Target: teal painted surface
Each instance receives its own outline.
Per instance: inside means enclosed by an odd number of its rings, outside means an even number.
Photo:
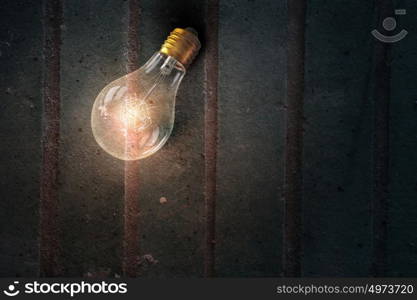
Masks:
[[[370,32],[374,23],[374,9],[372,3],[360,1],[343,1],[343,9],[338,5],[327,5],[329,1],[316,1],[308,7],[306,39],[306,68],[304,158],[304,192],[303,196],[304,244],[303,275],[308,276],[367,276],[371,262],[371,243],[372,237],[370,203],[373,189],[372,168],[372,156],[373,122],[372,101],[370,97],[373,47],[373,39]]]
[[[417,208],[417,157],[416,153],[417,141],[417,88],[415,83],[417,76],[417,60],[414,32],[416,32],[417,25],[413,14],[417,11],[417,4],[412,1],[397,1],[398,8],[407,8],[407,16],[397,17],[398,29],[404,28],[409,31],[409,35],[403,40],[394,46],[392,50],[392,81],[390,127],[391,140],[390,147],[390,173],[391,177],[388,234],[388,267],[390,276],[399,276],[412,277],[416,276],[417,262]]]
[[[0,5],[1,16],[0,21],[0,137],[0,241],[0,276],[38,276],[38,254],[37,243],[39,188],[39,178],[41,155],[40,141],[41,137],[41,113],[42,109],[41,90],[42,46],[42,29],[41,16],[42,12],[40,3],[33,3],[28,5],[22,1],[2,1]]]

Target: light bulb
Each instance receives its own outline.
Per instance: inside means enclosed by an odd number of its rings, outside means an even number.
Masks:
[[[178,88],[186,72],[186,68],[192,61],[201,47],[196,32],[190,28],[182,29],[177,27],[171,33],[158,52],[153,55],[141,68],[110,83],[100,92],[95,101],[92,109],[91,122],[93,134],[98,144],[108,153],[117,158],[124,160],[135,160],[144,158],[156,152],[165,144],[171,133],[174,125],[175,99]]]

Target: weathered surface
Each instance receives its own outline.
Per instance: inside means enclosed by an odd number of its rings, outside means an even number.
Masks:
[[[286,3],[274,1],[256,1],[243,3],[239,1],[221,1],[220,6],[219,51],[220,64],[219,85],[219,122],[218,177],[216,259],[218,276],[236,277],[277,276],[282,272],[282,215],[283,203],[281,199],[283,180],[284,112],[286,71]]]
[[[126,161],[124,171],[124,194],[123,235],[122,271],[123,275],[131,277],[138,276],[139,261],[138,256],[140,255],[139,234],[140,230],[139,226],[140,210],[139,204],[140,182],[139,171],[140,165],[140,161]],[[139,38],[139,27],[141,23],[140,4],[140,0],[129,0],[127,38],[127,72],[132,72],[140,67],[139,56],[140,51]]]
[[[150,254],[157,262],[156,264],[145,262],[141,271],[143,276],[158,277],[199,277],[203,276],[204,212],[203,181],[204,171],[203,142],[203,116],[204,110],[203,77],[203,55],[199,55],[190,67],[179,89],[176,102],[176,117],[172,135],[165,146],[155,154],[141,162],[140,172],[141,184],[139,203],[141,210],[140,221],[141,247],[142,255]],[[177,1],[167,0],[161,1],[141,0],[142,21],[139,27],[141,51],[140,59],[141,65],[159,48],[170,31],[177,27],[193,27],[197,30],[204,46],[204,11],[205,3],[201,1]],[[164,196],[166,201],[159,201]]]
[[[306,88],[305,109],[303,218],[304,222],[304,247],[303,276],[366,276],[369,272],[371,260],[371,226],[370,203],[373,191],[372,170],[372,146],[373,128],[372,103],[369,95],[373,40],[370,31],[374,22],[372,3],[360,1],[344,1],[343,7],[331,5],[329,1],[321,0],[308,7],[306,42]]]
[[[288,27],[287,50],[287,96],[286,107],[285,160],[284,199],[285,207],[284,211],[283,256],[283,274],[287,277],[299,277],[301,273],[302,237],[302,200],[303,180],[302,176],[303,158],[303,128],[304,118],[303,114],[304,104],[304,100],[305,41],[306,1],[294,0],[288,0]]]
[[[371,201],[372,239],[373,248],[372,257],[371,275],[377,277],[385,276],[386,272],[388,212],[389,194],[389,163],[390,159],[389,150],[390,143],[389,124],[391,93],[391,45],[374,40],[372,71],[373,89],[372,100],[374,109],[373,156],[373,196]],[[378,22],[377,29],[380,33],[384,31],[382,24],[386,17],[392,16],[393,8],[392,0],[381,0],[375,2],[376,13]]]
[[[1,15],[0,22],[0,135],[1,142],[0,153],[0,242],[0,276],[37,276],[39,268],[37,234],[38,226],[39,180],[41,156],[41,119],[42,103],[41,92],[42,48],[42,3],[38,1],[28,5],[26,1],[1,1],[0,6]]]
[[[393,45],[391,52],[392,58],[391,68],[392,72],[391,79],[390,126],[390,193],[388,213],[389,211],[387,243],[387,276],[396,276],[415,277],[417,273],[417,234],[416,230],[417,224],[417,178],[416,174],[417,166],[417,87],[415,83],[417,76],[417,60],[415,32],[417,32],[417,24],[414,13],[417,8],[417,3],[413,1],[405,1],[400,8],[407,8],[407,16],[396,16],[398,24],[397,32],[402,29],[409,31],[409,35],[403,40]]]
[[[205,171],[204,185],[205,213],[206,224],[205,229],[205,240],[204,273],[206,277],[215,277],[215,271],[216,219],[217,181],[217,162],[218,140],[218,92],[219,70],[218,42],[219,20],[219,0],[211,0],[207,2],[206,12],[205,49],[204,59],[205,83],[204,137],[204,149]]]
[[[61,92],[62,96],[60,168],[60,196],[59,217],[62,234],[62,244],[65,273],[69,276],[81,276],[90,272],[94,277],[97,273],[113,275],[121,272],[121,261],[124,163],[112,157],[103,151],[95,141],[91,130],[90,117],[92,106],[96,96],[105,85],[125,74],[126,68],[127,2],[121,1],[65,1],[62,53],[62,74]]]
[[[39,244],[40,276],[50,277],[62,275],[62,270],[60,262],[60,230],[57,224],[59,189],[58,183],[59,165],[60,109],[60,75],[61,67],[60,62],[62,14],[62,1],[49,0],[45,2],[42,16],[44,33],[43,48],[44,68],[43,72],[42,101],[42,139],[41,143],[42,151],[42,163],[40,179],[39,228]]]
[[[284,163],[286,103],[287,64],[293,57],[287,56],[287,2],[267,0],[241,1],[220,1],[218,45],[219,49],[218,114],[208,114],[208,97],[215,88],[215,77],[205,76],[205,67],[215,67],[206,52],[207,39],[214,40],[216,34],[211,31],[206,0],[63,1],[63,25],[50,19],[42,20],[42,1],[1,0],[0,65],[0,139],[0,204],[0,276],[37,276],[39,267],[39,204],[41,164],[41,123],[43,116],[41,73],[52,71],[53,95],[60,95],[59,170],[57,226],[51,226],[52,238],[60,241],[62,274],[68,276],[113,276],[121,273],[125,261],[125,275],[149,277],[200,277],[214,274],[221,277],[261,277],[282,275],[284,208]],[[382,77],[390,75],[391,87],[383,86],[375,57],[375,41],[369,32],[378,26],[373,1],[340,1],[340,6],[329,0],[308,1],[306,36],[304,119],[303,174],[294,174],[297,181],[303,175],[302,192],[303,253],[300,268],[303,276],[371,276],[371,262],[378,262],[379,274],[390,276],[415,276],[417,264],[416,154],[417,106],[415,35],[417,27],[413,12],[417,7],[413,1],[403,1],[407,16],[397,16],[397,32],[403,28],[410,32],[406,38],[392,46],[391,61],[378,60],[389,65]],[[172,29],[192,25],[199,32],[203,47],[200,54],[188,70],[178,93],[174,131],[167,144],[156,154],[125,169],[125,163],[106,154],[96,143],[91,132],[90,113],[95,96],[108,83],[144,62],[155,52]],[[42,35],[62,30],[60,85],[56,67],[49,70],[43,60]],[[383,225],[371,228],[375,215],[375,199],[382,199],[379,218]],[[126,191],[133,209],[130,219],[123,220]],[[205,188],[216,196],[216,205],[205,206]],[[379,89],[389,105],[378,112]],[[216,116],[218,129],[218,144],[214,146],[216,134],[212,121]],[[204,252],[212,239],[215,246],[205,258]],[[215,229],[206,212],[216,214]],[[123,255],[122,246],[128,236],[130,246]],[[207,167],[212,165],[216,153],[217,171]],[[138,15],[128,7],[134,1]],[[53,55],[44,55],[47,61],[57,60]],[[377,184],[380,169],[384,179]],[[123,234],[124,225],[132,235]],[[43,28],[42,21],[52,27]]]

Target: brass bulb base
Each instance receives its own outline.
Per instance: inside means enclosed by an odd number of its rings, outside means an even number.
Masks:
[[[170,34],[160,49],[160,53],[170,56],[174,58],[187,68],[191,63],[197,54],[201,46],[200,42],[198,38],[195,30],[191,28],[181,29],[183,28],[175,28]]]

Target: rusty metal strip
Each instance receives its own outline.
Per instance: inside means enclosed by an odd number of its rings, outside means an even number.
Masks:
[[[59,261],[60,249],[59,236],[59,232],[57,224],[58,206],[58,172],[59,150],[60,122],[60,61],[61,39],[61,27],[63,20],[62,2],[59,0],[46,0],[44,4],[43,22],[44,34],[44,53],[43,104],[43,122],[42,145],[42,162],[40,180],[40,214],[39,243],[40,276],[56,276],[60,275],[62,270]]]
[[[303,133],[303,114],[304,92],[304,71],[305,49],[305,24],[306,4],[306,0],[288,0],[288,51],[287,74],[288,78],[287,91],[286,134],[285,163],[285,184],[284,197],[285,199],[283,245],[284,249],[283,266],[283,272],[285,277],[296,277],[301,275],[301,257],[302,245],[301,241],[302,233],[301,213],[302,191],[302,173]]]
[[[379,41],[375,41],[374,54],[374,78],[375,82],[373,95],[374,99],[374,140],[373,151],[374,157],[373,161],[374,175],[374,193],[372,203],[373,251],[373,259],[371,275],[378,277],[385,275],[386,265],[386,246],[388,217],[389,175],[389,111],[391,87],[390,46]],[[383,29],[381,25],[384,18],[393,14],[393,5],[391,0],[375,0],[376,10],[377,8],[379,30]]]
[[[204,264],[204,275],[207,277],[214,277],[215,269],[215,219],[216,197],[216,180],[217,172],[216,168],[217,156],[218,121],[217,117],[218,111],[218,44],[219,4],[219,0],[208,0],[206,14],[206,30],[205,34],[206,40],[206,48],[204,61],[205,69],[205,100],[204,123],[204,133],[205,141],[204,145],[205,163],[205,203],[206,225],[205,251]]]
[[[138,277],[139,257],[139,216],[140,210],[138,201],[140,188],[139,173],[139,161],[126,161],[124,172],[124,227],[123,246],[122,269],[124,275],[130,277]],[[128,42],[128,58],[127,67],[129,73],[139,68],[139,31],[140,7],[139,0],[129,0],[129,7]]]

